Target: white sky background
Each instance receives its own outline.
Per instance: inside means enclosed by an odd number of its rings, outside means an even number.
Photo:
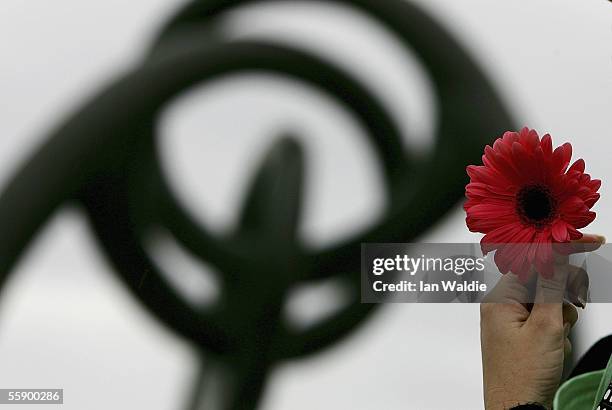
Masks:
[[[19,266],[0,304],[0,388],[64,388],[67,409],[149,408],[174,409],[187,392],[195,367],[189,348],[150,319],[119,284],[103,260],[77,211],[62,211],[48,226]],[[232,223],[247,177],[277,131],[297,128],[309,154],[309,178],[304,235],[314,243],[330,242],[373,220],[383,205],[375,161],[351,117],[317,92],[262,75],[222,83],[191,93],[170,109],[162,126],[167,169],[196,216],[219,231]],[[419,0],[468,46],[497,85],[518,119],[542,132],[551,132],[556,145],[569,139],[577,156],[585,157],[589,173],[604,180],[598,218],[588,229],[612,237],[609,192],[612,83],[612,4],[604,0],[465,0],[457,1]],[[110,1],[104,2],[3,0],[0,6],[0,187],[49,129],[99,87],[136,63],[161,21],[180,4],[166,0]],[[274,376],[263,406],[267,409],[443,409],[445,405],[436,403],[442,383],[458,409],[481,408],[480,363],[477,305],[394,305],[385,308],[346,342],[300,363],[283,366]],[[419,66],[384,31],[370,27],[365,19],[326,8],[299,7],[265,7],[230,19],[228,26],[233,36],[257,35],[294,41],[336,59],[379,93],[402,127],[416,137],[405,142],[414,149],[428,150],[434,107]],[[581,349],[612,330],[608,323],[608,305],[591,305],[581,317]],[[450,242],[479,240],[466,230],[460,208],[423,239]]]

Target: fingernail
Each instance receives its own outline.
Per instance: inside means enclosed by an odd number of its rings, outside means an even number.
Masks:
[[[567,297],[568,300],[577,307],[584,309],[586,307],[586,303],[588,299],[589,285],[589,279],[587,275],[578,274],[570,284],[568,284]]]
[[[605,244],[606,243],[606,239],[605,237],[601,235],[597,235],[597,237],[598,241],[602,244]]]
[[[586,308],[586,304],[588,299],[588,285],[583,284],[580,288],[577,295],[577,299],[581,305],[582,309]]]

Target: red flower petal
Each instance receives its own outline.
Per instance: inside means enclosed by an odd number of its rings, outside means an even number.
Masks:
[[[577,171],[581,173],[583,173],[585,169],[585,163],[583,159],[577,159],[579,160],[575,161],[568,171],[568,173],[570,172]]]
[[[551,156],[553,151],[552,146],[552,139],[550,135],[546,134],[544,136],[541,141],[541,147],[544,153],[545,157],[547,157],[547,158]]]
[[[552,226],[552,234],[554,239],[558,242],[565,242],[569,241],[569,233],[567,229],[567,225],[564,221],[559,219],[560,220],[555,221]]]
[[[471,231],[485,233],[480,243],[484,254],[496,249],[495,262],[503,273],[515,272],[523,282],[529,278],[533,267],[546,278],[554,275],[552,243],[564,243],[581,238],[582,234],[578,230],[593,221],[597,214],[590,210],[600,198],[601,181],[590,177],[585,171],[585,162],[580,158],[570,166],[572,147],[568,142],[553,150],[552,137],[547,134],[540,139],[536,131],[524,128],[519,132],[507,132],[490,146],[485,147],[482,166],[468,166],[467,171],[471,181],[466,187],[467,200],[464,204],[466,223]]]

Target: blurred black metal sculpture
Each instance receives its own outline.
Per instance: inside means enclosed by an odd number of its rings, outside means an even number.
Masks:
[[[231,8],[258,1],[204,0],[190,4],[166,26],[146,61],[97,96],[58,129],[17,174],[0,198],[0,276],[2,283],[34,235],[52,213],[66,201],[77,200],[84,206],[97,236],[121,278],[137,298],[165,325],[191,342],[206,359],[202,380],[192,403],[192,408],[247,409],[256,407],[271,369],[279,362],[318,351],[341,339],[364,320],[375,306],[359,303],[360,244],[364,242],[412,241],[457,203],[463,192],[465,164],[476,162],[484,144],[513,125],[495,93],[473,61],[437,23],[410,3],[400,0],[334,0],[339,4],[353,7],[379,22],[412,47],[431,76],[437,98],[438,108],[435,154],[425,159],[405,153],[397,126],[369,91],[340,69],[310,54],[265,42],[225,40],[214,32],[218,17]],[[189,87],[233,73],[257,71],[287,76],[320,88],[350,109],[365,130],[383,168],[390,207],[380,223],[348,241],[317,253],[306,248],[295,234],[300,212],[304,158],[299,143],[285,138],[271,152],[253,181],[242,215],[240,228],[229,237],[218,238],[192,220],[172,194],[161,171],[156,150],[156,116],[164,105]],[[204,311],[188,303],[167,281],[144,247],[143,239],[149,229],[162,226],[184,247],[222,272],[223,292],[220,304]],[[301,331],[294,330],[281,313],[289,291],[297,285],[332,277],[342,281],[352,294],[352,302],[332,317]],[[209,377],[219,384],[214,404],[203,391]]]

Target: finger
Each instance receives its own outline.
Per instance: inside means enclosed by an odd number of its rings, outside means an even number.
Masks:
[[[564,304],[562,310],[562,314],[564,326],[567,324],[568,325],[568,334],[566,334],[566,338],[569,334],[569,331],[576,323],[578,319],[578,311],[573,305],[569,304]]]
[[[572,241],[572,243],[595,243],[604,244],[606,243],[606,239],[603,235],[595,234],[583,234],[582,238]]]
[[[567,263],[568,257],[565,255],[555,255],[555,262],[552,278],[545,278],[541,275],[538,275],[534,305],[529,320],[539,327],[549,325],[553,326],[558,329],[562,329],[563,325],[562,303],[566,288],[568,274]]]
[[[569,338],[565,336],[564,341],[564,354],[567,358],[568,357],[571,355],[572,349],[572,344]]]
[[[588,300],[589,280],[588,274],[581,268],[570,266],[567,294],[568,299],[577,306],[584,309]],[[575,253],[592,252],[600,248],[606,241],[604,236],[593,234],[584,234],[581,239],[573,241],[570,245],[571,248],[568,254]]]
[[[508,274],[502,276],[493,289],[487,294],[483,300],[483,303],[525,303],[529,298],[529,292],[526,285],[520,282],[519,278],[515,275]]]
[[[535,302],[529,320],[539,326],[550,325],[557,329],[563,329],[563,318],[562,303],[567,286],[570,271],[575,274],[571,277],[576,281],[574,286],[578,287],[579,292],[585,292],[583,289],[586,283],[586,292],[588,292],[588,275],[575,267],[570,267],[568,252],[559,253],[553,252],[554,263],[553,274],[551,278],[545,278],[541,275],[538,275],[536,289]],[[592,250],[596,249],[604,243],[606,239],[598,235],[584,235],[581,239],[570,244],[574,250],[580,249],[584,252],[587,247]],[[587,301],[585,296],[583,301],[582,306]]]
[[[586,271],[582,268],[571,265],[568,265],[568,275],[566,295],[568,300],[577,306],[584,309],[588,300],[589,284],[589,277]]]
[[[582,253],[587,252],[591,252],[598,249],[607,242],[604,236],[595,234],[584,234],[582,238],[571,242],[568,245],[568,254]]]
[[[572,351],[572,343],[570,339],[570,333],[573,326],[576,322],[578,317],[578,313],[574,306],[566,303],[563,307],[563,312],[564,324],[563,331],[564,353],[565,357],[569,357]]]
[[[557,252],[557,247],[553,245],[553,257],[555,265],[555,269],[559,267],[561,267],[565,266],[569,264],[569,255],[566,253],[561,253]],[[563,244],[554,244],[557,245],[565,245]]]

